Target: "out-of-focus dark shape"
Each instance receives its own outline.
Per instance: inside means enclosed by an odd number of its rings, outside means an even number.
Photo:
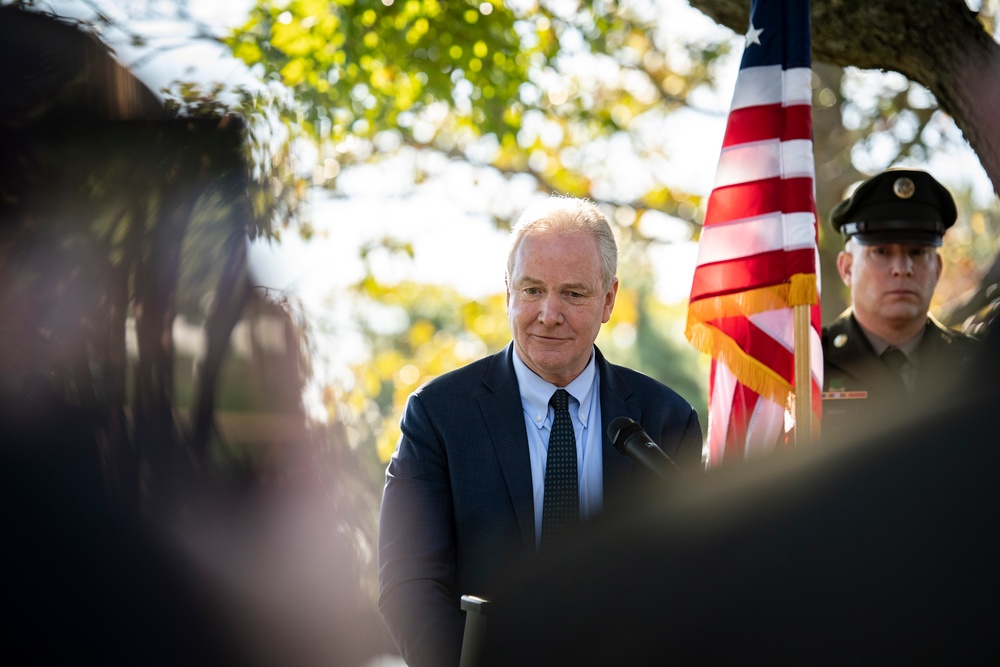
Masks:
[[[107,47],[91,34],[52,17],[3,5],[0,9],[0,63],[0,84],[4,93],[0,97],[0,126],[19,127],[46,121],[114,120],[118,121],[166,119],[166,114],[156,95],[132,75],[109,54]]]
[[[230,116],[202,119],[171,118],[152,92],[120,66],[94,36],[48,16],[1,7],[0,34],[5,66],[0,69],[0,145],[0,309],[4,314],[0,328],[0,397],[6,412],[23,417],[34,413],[41,422],[49,410],[62,407],[78,410],[99,455],[105,484],[121,507],[167,503],[206,462],[220,367],[231,334],[251,295],[244,248],[251,219],[240,119]],[[175,325],[181,316],[204,326],[195,385],[187,405],[177,406]],[[177,423],[180,407],[189,409],[190,428]]]
[[[195,123],[169,118],[153,93],[120,66],[94,36],[47,16],[3,6],[0,10],[0,251],[0,472],[0,497],[5,508],[3,567],[7,629],[3,654],[23,663],[48,664],[70,660],[110,664],[226,664],[245,662],[238,644],[187,559],[166,537],[161,524],[141,519],[143,507],[156,514],[195,476],[180,474],[207,447],[196,438],[183,438],[175,420],[173,323],[182,307],[178,287],[186,270],[183,248],[198,224],[210,225],[208,198],[235,203],[219,209],[216,246],[202,250],[201,264],[217,264],[211,287],[217,295],[206,328],[225,328],[247,293],[240,201],[242,163],[239,124],[225,118]]]
[[[1000,542],[995,522],[1000,495],[995,472],[1000,463],[995,412],[1000,363],[1000,331],[993,329],[985,341],[978,367],[962,376],[961,388],[933,410],[914,416],[911,423],[859,442],[784,453],[772,459],[710,474],[697,486],[665,497],[640,516],[614,518],[566,551],[512,577],[492,601],[485,657],[494,665],[797,664],[897,663],[988,664],[1000,658],[1000,639],[995,630],[1000,618],[1000,578],[995,561]]]
[[[5,509],[2,588],[9,619],[2,654],[30,663],[266,665],[359,664],[390,644],[373,603],[372,560],[378,485],[369,490],[352,478],[360,464],[335,426],[311,429],[301,401],[307,370],[305,337],[288,304],[253,288],[247,262],[248,232],[258,229],[249,192],[244,119],[232,115],[200,113],[193,119],[169,110],[89,33],[54,17],[0,6],[0,390],[0,501]]]
[[[4,536],[0,581],[3,587],[4,643],[2,654],[8,664],[197,665],[250,664],[244,645],[207,592],[206,580],[195,573],[190,561],[159,531],[114,507],[102,492],[101,471],[93,454],[89,418],[76,409],[53,407],[46,412],[44,423],[31,413],[20,419],[6,411],[0,428],[5,444],[0,453],[0,503],[5,509],[0,526]]]

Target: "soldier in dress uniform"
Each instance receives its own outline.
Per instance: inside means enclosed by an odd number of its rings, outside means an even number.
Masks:
[[[955,201],[947,189],[925,171],[893,168],[869,178],[831,211],[831,224],[846,238],[845,249],[837,257],[838,273],[851,290],[852,306],[822,332],[824,358],[823,429],[825,441],[840,439],[898,422],[949,389],[979,349],[976,339],[944,327],[928,314],[928,308],[942,270],[942,260],[937,251],[946,230],[954,224],[957,216]]]

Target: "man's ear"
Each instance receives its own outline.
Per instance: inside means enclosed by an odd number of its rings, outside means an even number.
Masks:
[[[846,251],[841,251],[837,257],[837,266],[840,277],[845,284],[850,287],[852,282],[853,256]]]
[[[615,304],[617,292],[619,287],[619,281],[616,276],[611,286],[605,296],[602,318],[602,323],[605,323],[609,321]]]

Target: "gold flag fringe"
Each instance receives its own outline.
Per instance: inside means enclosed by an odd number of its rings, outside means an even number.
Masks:
[[[731,294],[701,299],[690,304],[689,309],[689,317],[693,315],[698,320],[705,322],[724,317],[744,316],[767,311],[793,307],[797,305],[816,305],[819,301],[815,274],[794,274],[788,283],[739,292]]]
[[[689,319],[685,334],[693,346],[700,351],[725,364],[740,382],[758,394],[780,405],[787,405],[792,391],[791,384],[770,368],[744,352],[734,340],[715,327],[701,322],[694,322]]]
[[[801,305],[816,305],[819,300],[815,274],[796,274],[791,277],[789,283],[717,297],[703,299],[690,304],[685,335],[695,348],[727,366],[739,382],[758,394],[780,405],[788,405],[793,391],[791,384],[772,369],[748,354],[729,336],[708,322],[712,320],[727,317],[742,316]]]

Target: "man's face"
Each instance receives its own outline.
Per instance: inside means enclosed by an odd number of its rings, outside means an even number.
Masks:
[[[838,256],[838,269],[844,282],[851,287],[854,312],[860,323],[869,328],[888,327],[896,329],[924,322],[934,290],[942,270],[942,261],[934,246],[903,243],[889,243],[864,246],[853,243]]]
[[[609,320],[614,304],[618,286],[617,278],[608,290],[604,290],[601,272],[601,260],[597,241],[585,232],[574,232],[566,234],[537,234],[524,237],[516,251],[507,290],[508,317],[515,348],[519,356],[530,369],[547,381],[557,386],[565,386],[581,373],[589,361],[601,324]]]

